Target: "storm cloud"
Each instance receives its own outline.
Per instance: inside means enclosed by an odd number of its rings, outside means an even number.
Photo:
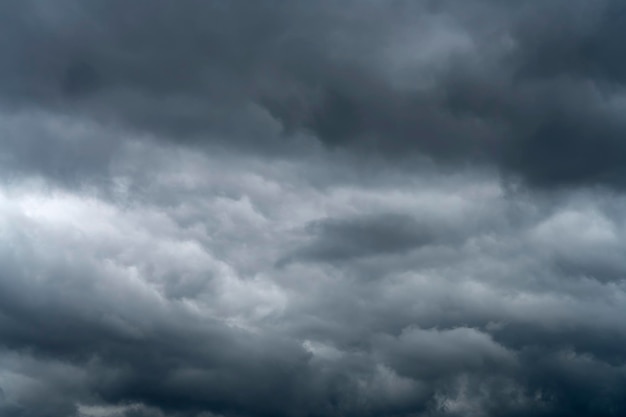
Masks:
[[[626,8],[618,1],[333,1],[111,0],[7,0],[0,3],[0,415],[10,417],[267,417],[386,416],[407,417],[622,416],[626,414],[626,194],[626,126],[623,122]]]

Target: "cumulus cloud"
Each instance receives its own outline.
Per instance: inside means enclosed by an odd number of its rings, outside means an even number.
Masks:
[[[613,0],[563,2],[427,1],[267,2],[213,1],[21,0],[0,3],[0,241],[0,414],[12,417],[50,417],[473,416],[620,416],[626,413],[626,325],[626,233],[622,108],[621,4]]]

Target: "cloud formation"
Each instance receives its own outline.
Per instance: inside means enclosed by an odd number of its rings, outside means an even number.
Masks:
[[[5,39],[0,50],[5,58],[1,67],[3,100],[9,106],[38,106],[61,112],[75,112],[157,134],[176,141],[236,143],[255,152],[282,153],[293,147],[293,135],[303,134],[330,147],[346,148],[393,159],[419,154],[447,163],[478,163],[492,165],[537,187],[577,184],[623,186],[625,148],[623,144],[622,101],[621,3],[612,0],[514,4],[480,0],[466,2],[390,1],[346,2],[278,2],[262,3],[183,0],[174,6],[164,1],[95,1],[89,3],[65,0],[54,4],[32,0],[4,2],[3,9]]]
[[[616,1],[495,2],[490,0],[432,1],[225,1],[11,0],[0,3],[0,320],[0,415],[11,417],[269,417],[386,416],[409,417],[620,416],[626,414],[626,325],[626,231],[622,105],[622,4]]]

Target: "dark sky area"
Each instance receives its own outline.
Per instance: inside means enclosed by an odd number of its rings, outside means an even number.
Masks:
[[[0,417],[624,417],[626,413],[626,2],[619,0],[263,0],[0,0]]]

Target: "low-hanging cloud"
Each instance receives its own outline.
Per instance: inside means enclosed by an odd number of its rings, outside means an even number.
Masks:
[[[184,0],[173,6],[167,2],[63,1],[55,5],[31,0],[3,4],[5,41],[0,45],[3,101],[7,107],[42,107],[62,112],[79,111],[100,121],[110,121],[189,143],[216,142],[273,154],[293,151],[293,136],[304,134],[332,148],[346,148],[394,160],[423,154],[445,163],[490,164],[535,186],[594,185],[623,186],[625,146],[622,139],[625,128],[620,116],[622,105],[621,5],[618,1],[503,4],[486,0],[463,2],[350,2],[340,5],[329,1],[256,3]]]
[[[490,0],[450,1],[249,2],[212,0],[148,1],[9,0],[0,4],[0,242],[0,415],[11,417],[278,417],[379,416],[413,417],[616,416],[625,415],[626,232],[622,106],[621,4],[616,1],[495,2]]]

